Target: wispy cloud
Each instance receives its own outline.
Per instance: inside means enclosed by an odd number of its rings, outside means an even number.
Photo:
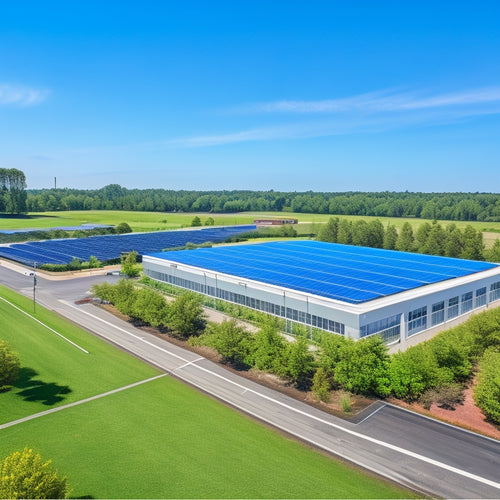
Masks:
[[[0,83],[0,105],[7,105],[30,106],[38,104],[45,100],[49,93],[47,90],[30,88],[29,87],[14,85]]]
[[[397,92],[389,90],[385,90],[361,94],[344,98],[313,101],[281,100],[272,102],[252,104],[240,107],[232,110],[241,113],[289,113],[312,114],[317,113],[330,114],[354,112],[365,113],[391,112],[450,107],[463,107],[475,105],[484,105],[500,103],[500,87],[490,87],[445,94],[425,95],[421,92]]]
[[[231,109],[229,114],[246,115],[254,115],[265,114],[267,123],[271,119],[280,121],[280,123],[221,133],[177,138],[166,141],[167,146],[194,148],[254,141],[264,141],[286,139],[301,139],[360,133],[375,133],[400,128],[415,126],[430,126],[461,123],[472,118],[487,115],[500,114],[500,87],[487,87],[452,93],[406,92],[391,90],[376,91],[342,98],[316,101],[303,101],[285,100],[247,105]],[[293,122],[286,121],[288,116],[293,116]]]

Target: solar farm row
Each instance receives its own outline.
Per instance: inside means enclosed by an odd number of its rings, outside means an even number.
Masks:
[[[309,241],[287,241],[205,249],[194,252],[179,251],[174,254],[157,254],[153,256],[182,264],[205,268],[213,271],[262,282],[351,303],[360,303],[407,290],[493,268],[495,264],[443,257],[337,244]]]
[[[68,264],[75,258],[86,263],[92,255],[101,261],[106,261],[119,258],[122,252],[136,251],[141,255],[148,253],[160,252],[165,249],[185,246],[189,242],[195,244],[199,244],[207,242],[220,242],[232,236],[256,229],[255,225],[240,225],[212,228],[194,229],[174,231],[165,231],[150,233],[133,233],[121,235],[107,235],[82,238],[34,241],[9,245],[0,248],[0,256],[30,266],[48,264]]]

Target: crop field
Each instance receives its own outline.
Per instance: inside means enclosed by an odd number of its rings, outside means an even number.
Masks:
[[[254,422],[168,376],[157,378],[159,371],[99,340],[39,306],[35,317],[89,352],[84,352],[0,299],[0,338],[5,339],[20,356],[22,368],[20,379],[11,390],[0,394],[0,424],[119,388],[124,390],[5,428],[0,428],[0,458],[28,446],[52,461],[59,473],[68,477],[71,497],[119,498],[410,498],[413,494],[333,460]],[[0,296],[26,311],[32,312],[32,302],[0,286]],[[140,385],[125,387],[139,381],[146,381]]]

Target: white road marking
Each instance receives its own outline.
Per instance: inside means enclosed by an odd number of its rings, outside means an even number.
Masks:
[[[380,406],[380,407],[376,409],[364,418],[359,422],[357,422],[357,425],[359,425],[365,421],[369,418],[376,414],[376,413],[382,409],[387,405],[385,404],[384,404]]]
[[[174,369],[173,371],[176,371],[191,365],[204,359],[206,359],[202,357],[200,357],[192,361],[186,363]]]
[[[301,415],[361,439],[424,462],[490,486],[500,490],[500,483],[482,477],[468,472],[419,454],[360,433],[343,427],[301,410],[251,389],[246,387],[239,383],[196,364],[194,367],[244,390]],[[141,341],[140,337],[91,314],[68,303],[61,301],[72,307],[109,325]],[[143,340],[147,344],[171,355],[188,363],[189,361],[154,344],[148,341]],[[324,449],[324,445],[312,442],[309,438],[293,433],[307,442],[308,441]],[[245,412],[249,413],[246,409],[239,407]],[[335,453],[339,453],[335,450],[329,450]],[[260,415],[254,415],[261,419]],[[277,425],[271,421],[272,425]],[[233,402],[229,402],[234,406]]]
[[[4,424],[0,424],[0,430],[6,428],[16,425],[20,423],[32,420],[46,415],[64,410],[68,408],[76,406],[98,399],[120,392],[157,379],[166,376],[164,372],[163,374],[125,386],[81,400],[44,411],[21,418]]]
[[[74,342],[70,340],[63,335],[58,332],[42,322],[30,314],[13,304],[1,296],[0,299],[7,303],[17,310],[26,315],[41,325],[57,335],[62,338],[69,343],[76,347],[80,350],[87,354],[89,354],[89,352]]]

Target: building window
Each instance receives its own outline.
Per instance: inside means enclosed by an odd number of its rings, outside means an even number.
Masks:
[[[444,301],[442,301],[432,305],[431,324],[431,326],[433,326],[444,322]]]
[[[412,335],[427,328],[427,307],[425,306],[409,312],[408,317],[408,335]]]
[[[459,312],[459,305],[458,307],[459,302],[459,298],[458,296],[449,299],[448,302],[447,319],[450,319],[455,317],[458,316]]]
[[[466,293],[461,296],[461,314],[463,314],[473,309],[473,292],[471,291]]]
[[[486,305],[486,287],[482,287],[482,288],[476,290],[476,294],[475,305],[476,308]]]
[[[500,281],[492,284],[491,283],[490,290],[490,302],[500,299]]]
[[[381,336],[385,342],[393,342],[400,339],[400,315],[394,315],[360,327],[360,337],[364,337],[377,334]]]

